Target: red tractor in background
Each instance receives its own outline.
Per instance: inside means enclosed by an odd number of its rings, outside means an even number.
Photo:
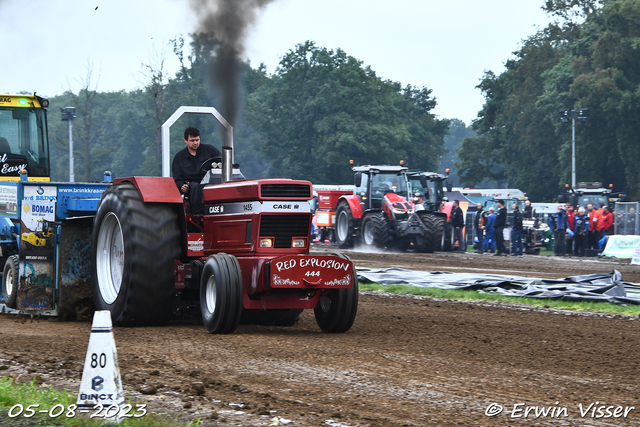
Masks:
[[[314,309],[317,323],[324,332],[340,333],[349,330],[355,319],[358,303],[358,281],[353,263],[343,255],[309,255],[311,217],[309,201],[313,196],[311,182],[285,179],[245,179],[233,163],[233,137],[231,125],[213,108],[181,107],[162,127],[163,151],[163,177],[134,177],[117,179],[103,194],[95,216],[92,240],[93,299],[98,310],[109,310],[116,325],[128,326],[166,323],[170,317],[178,295],[188,301],[199,301],[203,322],[209,333],[231,333],[243,319],[267,324],[290,325],[295,323],[302,309]],[[191,215],[169,172],[169,127],[184,113],[213,114],[228,132],[221,158],[207,160],[202,166],[205,215]]]
[[[440,241],[437,251],[450,251],[454,250],[454,241],[453,228],[450,221],[453,206],[453,202],[448,200],[444,195],[443,183],[446,182],[448,191],[451,185],[448,174],[449,169],[446,169],[447,175],[431,172],[410,171],[406,174],[410,185],[416,211],[425,211],[439,214],[435,220],[439,223],[436,227],[438,234],[435,238]]]
[[[385,166],[360,166],[352,167],[355,173],[355,194],[341,196],[337,201],[335,218],[336,238],[340,247],[345,248],[351,247],[358,243],[366,247],[383,248],[398,248],[402,250],[412,248],[420,252],[433,252],[441,249],[447,217],[446,213],[441,212],[442,196],[442,182],[446,177],[434,179],[428,175],[422,175],[418,172],[409,173],[408,168],[401,166]],[[417,183],[407,178],[414,175],[419,177]]]

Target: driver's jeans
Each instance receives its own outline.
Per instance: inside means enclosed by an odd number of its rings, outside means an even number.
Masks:
[[[189,183],[189,201],[191,208],[191,214],[204,214],[203,189],[204,185],[194,181]]]

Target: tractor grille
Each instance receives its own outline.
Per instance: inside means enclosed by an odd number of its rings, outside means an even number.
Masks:
[[[274,248],[291,248],[293,236],[304,237],[309,237],[309,215],[262,215],[260,229],[260,237],[266,237],[273,236],[275,239]]]
[[[261,184],[261,198],[299,198],[307,200],[312,198],[310,185],[304,184]]]

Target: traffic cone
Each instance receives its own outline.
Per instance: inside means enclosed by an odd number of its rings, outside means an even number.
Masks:
[[[89,343],[77,402],[78,408],[87,408],[91,409],[100,404],[105,408],[115,405],[122,406],[124,402],[124,396],[117,358],[116,346],[112,330],[112,324],[110,312],[106,311],[96,311],[94,315]]]

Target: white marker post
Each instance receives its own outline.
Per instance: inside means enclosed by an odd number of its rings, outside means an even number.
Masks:
[[[96,311],[94,315],[90,338],[77,402],[78,410],[87,409],[93,409],[98,405],[102,405],[106,414],[117,414],[119,410],[110,411],[106,409],[117,404],[119,409],[124,403],[124,394],[118,365],[115,341],[113,336],[110,312],[106,311]]]

